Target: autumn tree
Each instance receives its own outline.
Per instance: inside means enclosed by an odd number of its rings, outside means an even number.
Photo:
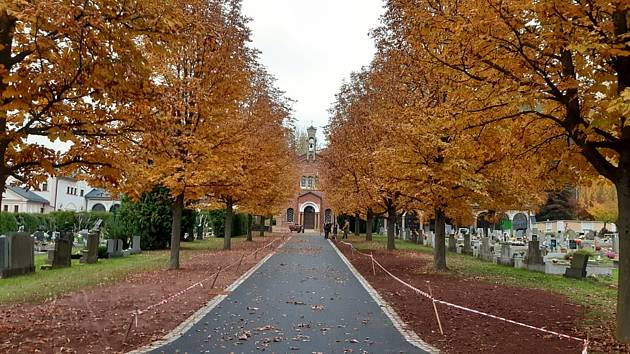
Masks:
[[[171,2],[166,0],[157,4],[150,1],[100,1],[78,2],[69,0],[57,1],[27,1],[7,0],[0,4],[0,187],[3,192],[7,178],[12,177],[27,186],[36,188],[49,175],[57,173],[57,168],[80,164],[84,166],[107,165],[109,161],[95,149],[91,150],[83,149],[88,142],[124,132],[133,124],[131,117],[118,108],[135,106],[142,103],[134,100],[148,78],[144,53],[138,50],[135,40],[142,36],[151,37],[170,31],[176,21]],[[45,144],[48,140],[65,142],[71,145],[68,151],[60,154]]]
[[[254,51],[246,46],[249,39],[249,33],[238,3],[232,1],[212,0],[182,1],[178,4],[184,18],[175,32],[165,40],[139,43],[148,54],[152,86],[146,88],[152,100],[147,109],[135,112],[136,130],[114,141],[110,139],[108,148],[117,169],[121,173],[120,180],[113,187],[134,197],[159,185],[169,188],[174,200],[171,245],[170,269],[179,269],[179,248],[182,213],[186,205],[203,198],[208,192],[207,181],[219,178],[230,166],[222,162],[240,148],[238,144],[243,124],[233,118],[238,116],[239,106],[248,94],[250,75],[249,67],[254,57]],[[115,158],[122,154],[126,159]]]
[[[510,0],[506,1],[461,1],[389,0],[388,15],[400,41],[426,53],[432,65],[447,74],[463,75],[462,87],[472,100],[494,97],[493,104],[483,106],[484,115],[472,115],[469,119],[469,126],[487,126],[508,120],[547,123],[557,133],[556,138],[532,139],[531,147],[563,139],[566,143],[566,148],[556,153],[558,160],[571,161],[568,165],[588,173],[591,169],[608,179],[616,186],[618,198],[620,243],[619,286],[617,312],[619,340],[630,344],[630,222],[630,129],[628,123],[630,100],[630,71],[629,4],[626,0],[606,1],[575,1],[571,2]]]
[[[392,122],[384,105],[389,96],[370,80],[370,73],[367,69],[351,75],[351,81],[343,85],[331,110],[330,122],[327,131],[328,148],[323,155],[323,188],[332,204],[339,211],[354,214],[364,215],[370,224],[374,215],[386,215],[387,223],[387,248],[391,250],[395,249],[395,226],[400,212],[408,204],[408,199],[402,195],[395,175],[399,172],[388,167],[386,162],[379,160],[378,151],[391,148],[390,141],[383,137],[388,137],[391,126],[373,123],[380,121]]]
[[[577,188],[579,205],[595,220],[604,222],[603,232],[607,232],[607,223],[615,223],[618,219],[618,202],[615,188],[611,182],[600,177],[584,185]]]
[[[276,214],[295,191],[292,181],[296,177],[295,167],[291,162],[295,153],[291,150],[291,131],[289,127],[291,122],[291,101],[284,97],[284,93],[274,87],[274,79],[263,68],[254,67],[248,95],[232,120],[239,121],[240,130],[238,140],[232,153],[221,161],[224,166],[222,173],[215,178],[207,180],[210,198],[220,203],[226,208],[224,249],[231,249],[231,226],[234,207],[264,216]]]

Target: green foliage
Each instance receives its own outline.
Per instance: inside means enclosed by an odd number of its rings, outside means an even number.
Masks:
[[[14,214],[6,213],[9,220],[16,220],[16,225],[14,230],[12,225],[6,232],[17,231],[20,226],[24,226],[24,231],[31,233],[38,231],[50,232],[57,231],[79,231],[85,229],[91,229],[99,218],[106,222],[111,218],[112,214],[108,212],[85,212],[59,211],[46,214],[22,213]]]
[[[234,214],[233,218],[232,229],[232,236],[242,236],[247,234],[248,224],[248,216],[249,215],[240,213],[238,214]]]
[[[564,258],[568,260],[569,259],[575,254],[580,254],[587,255],[592,259],[596,257],[597,255],[597,253],[592,249],[580,249],[575,251],[567,253]]]
[[[0,214],[0,234],[6,235],[10,232],[14,232],[18,230],[18,226],[16,218],[14,214],[2,212]]]
[[[44,220],[37,217],[41,214],[20,213],[15,216],[18,226],[24,226],[24,231],[26,232],[33,233],[37,231],[42,231],[40,223]]]
[[[224,226],[225,210],[221,209],[222,210],[215,210],[208,213],[208,223],[212,229],[213,233],[216,237],[224,237]]]
[[[66,231],[73,231],[75,223],[75,212],[69,211],[56,211],[58,212],[53,212],[47,215],[51,218],[53,227],[51,231],[57,231],[61,232]]]
[[[134,235],[132,233],[133,229],[129,221],[123,218],[120,213],[116,213],[116,214],[106,220],[104,223],[103,229],[105,234],[105,237],[111,239],[119,239],[123,240],[124,245],[122,246],[127,247],[129,242],[129,238]]]
[[[215,236],[218,237],[224,237],[225,231],[224,225],[225,221],[225,209],[215,210],[207,213],[210,227],[211,226]],[[233,215],[232,230],[232,237],[243,236],[247,234],[248,223],[248,219],[247,214],[239,213]]]
[[[98,249],[98,258],[103,259],[108,258],[107,251],[107,246],[99,246]]]
[[[121,206],[116,213],[126,228],[127,235],[137,235],[141,236],[141,247],[146,250],[159,249],[165,249],[170,240],[172,220],[172,206],[173,202],[169,190],[163,187],[156,187],[153,191],[143,194],[138,202],[134,202],[127,197],[123,197]]]
[[[562,190],[550,192],[546,203],[539,211],[535,218],[540,221],[551,220],[571,220],[581,218],[589,219],[589,216],[578,203],[576,196],[576,190],[573,186],[567,185]]]
[[[189,209],[184,209],[182,216],[181,227],[181,239],[184,240],[185,233],[188,233],[189,237],[186,241],[190,241],[194,240],[194,230],[196,222],[197,217],[197,213],[193,210]]]

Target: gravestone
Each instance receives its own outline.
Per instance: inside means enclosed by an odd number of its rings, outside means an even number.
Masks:
[[[141,241],[141,237],[139,236],[133,236],[132,241],[131,255],[132,254],[138,254],[142,252],[140,243]]]
[[[122,240],[118,239],[108,239],[107,242],[107,253],[109,258],[119,257],[123,256],[122,247],[123,249],[123,244]]]
[[[589,256],[586,254],[577,253],[572,255],[571,266],[565,270],[564,276],[572,278],[579,279],[585,278],[587,274],[586,270]]]
[[[482,239],[480,251],[480,257],[484,260],[489,261],[493,260],[493,255],[491,251],[490,242],[490,238],[488,237],[483,237]]]
[[[51,263],[53,268],[71,267],[71,258],[73,243],[73,236],[71,232],[62,232],[58,238],[55,243],[55,248],[53,252],[53,258]],[[50,261],[50,254],[49,259]]]
[[[3,278],[31,273],[35,271],[34,260],[34,240],[28,233],[22,232],[15,233],[12,233],[5,237],[0,237],[0,278]]]
[[[469,234],[464,234],[464,240],[463,253],[468,255],[472,255],[471,241],[470,236]]]
[[[539,241],[529,241],[528,246],[527,256],[525,260],[527,270],[544,272],[544,262],[540,247]]]
[[[519,254],[518,255],[514,255],[513,259],[514,265],[514,267],[520,269],[525,268],[525,265],[523,261],[523,257]]]
[[[574,250],[578,248],[576,240],[572,239],[573,240],[569,240],[569,249],[573,249]]]
[[[98,262],[99,231],[90,231],[87,236],[87,248],[81,252],[83,252],[83,256],[80,263],[93,264]]]
[[[448,240],[448,251],[451,252],[455,252],[457,251],[456,244],[456,239],[454,234],[450,234]]]
[[[199,240],[203,240],[204,233],[203,232],[204,227],[202,225],[198,225],[197,228],[197,235],[196,239]]]
[[[8,268],[9,261],[8,246],[8,240],[6,236],[0,236],[0,272],[5,269]]]
[[[510,248],[510,245],[506,243],[502,243],[504,244],[501,244],[501,252],[500,256],[498,260],[498,263],[503,265],[512,266],[514,265],[512,256]]]

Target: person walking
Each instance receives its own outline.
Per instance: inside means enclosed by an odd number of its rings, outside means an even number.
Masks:
[[[325,239],[328,239],[331,231],[331,223],[326,223],[324,226],[324,235]]]
[[[343,239],[348,239],[348,235],[350,224],[349,220],[347,218],[344,223],[343,230]]]

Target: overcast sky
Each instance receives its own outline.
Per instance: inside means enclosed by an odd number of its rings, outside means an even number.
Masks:
[[[351,73],[370,63],[375,50],[373,41],[369,36],[369,31],[378,26],[383,4],[381,0],[244,0],[243,7],[244,14],[253,19],[250,24],[253,34],[253,46],[262,51],[261,61],[278,80],[277,85],[291,98],[297,101],[294,106],[294,114],[299,128],[305,128],[312,123],[318,128],[320,135],[329,118],[327,113],[342,82]]]

